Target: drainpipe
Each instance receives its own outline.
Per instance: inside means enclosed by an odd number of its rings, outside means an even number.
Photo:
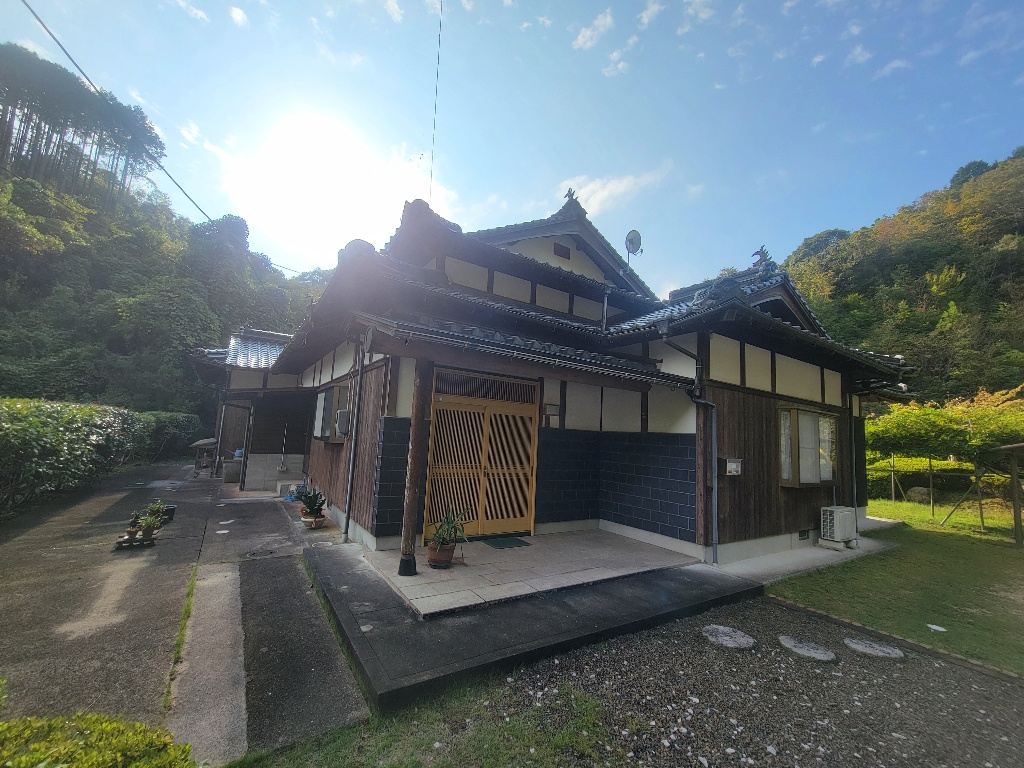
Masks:
[[[352,486],[354,475],[358,435],[359,417],[361,409],[361,388],[365,355],[364,340],[360,340],[356,381],[356,389],[350,430],[349,443],[350,447],[345,499],[345,515],[342,539],[343,543],[350,543],[349,531],[351,512]]]
[[[602,318],[602,332],[607,331],[608,301],[609,292],[606,288],[603,295]]]
[[[854,394],[848,394],[849,416],[848,420],[849,430],[851,473],[852,505],[854,509],[855,532],[859,537],[859,520],[857,498],[857,459],[856,436],[855,421],[853,403]]]

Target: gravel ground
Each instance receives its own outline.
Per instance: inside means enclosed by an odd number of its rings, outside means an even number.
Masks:
[[[601,744],[608,765],[683,766],[1003,766],[1023,766],[1024,685],[934,657],[906,650],[904,660],[867,657],[844,646],[843,638],[859,636],[848,627],[763,599],[722,608],[540,662],[514,672],[507,699],[490,703],[498,716],[541,706],[542,721],[557,725],[568,720],[572,691],[583,691],[602,702],[611,739]],[[731,650],[711,644],[700,631],[712,623],[738,628],[758,640],[753,650]],[[828,664],[798,657],[780,645],[778,635],[790,635],[828,647],[838,656]],[[594,763],[580,756],[580,766]]]

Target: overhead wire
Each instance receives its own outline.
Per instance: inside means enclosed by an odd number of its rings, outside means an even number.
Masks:
[[[433,114],[432,139],[430,169],[430,178],[428,194],[428,203],[432,204],[433,173],[436,138],[437,111],[439,83],[439,73],[442,37],[443,13],[443,0],[439,0],[439,22],[437,52],[437,56],[435,74],[435,88]]]

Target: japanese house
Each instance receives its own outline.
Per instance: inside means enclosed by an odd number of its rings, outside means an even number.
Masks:
[[[306,321],[259,374],[232,357],[230,402],[249,406],[252,457],[271,447],[270,436],[308,404],[307,481],[327,495],[334,520],[370,549],[411,548],[445,509],[465,512],[468,536],[599,528],[721,563],[814,544],[822,505],[866,506],[861,399],[896,386],[909,369],[901,359],[854,350],[831,339],[788,278],[762,249],[748,270],[673,292],[668,301],[660,300],[595,228],[571,190],[565,205],[549,218],[469,234],[437,215],[422,200],[407,204],[398,231],[381,251],[358,239],[339,252],[338,268]]]

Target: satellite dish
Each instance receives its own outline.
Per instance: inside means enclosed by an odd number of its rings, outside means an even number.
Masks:
[[[625,241],[625,245],[627,252],[627,262],[630,255],[635,255],[642,254],[641,241],[641,234],[636,230],[631,230],[627,235]]]

